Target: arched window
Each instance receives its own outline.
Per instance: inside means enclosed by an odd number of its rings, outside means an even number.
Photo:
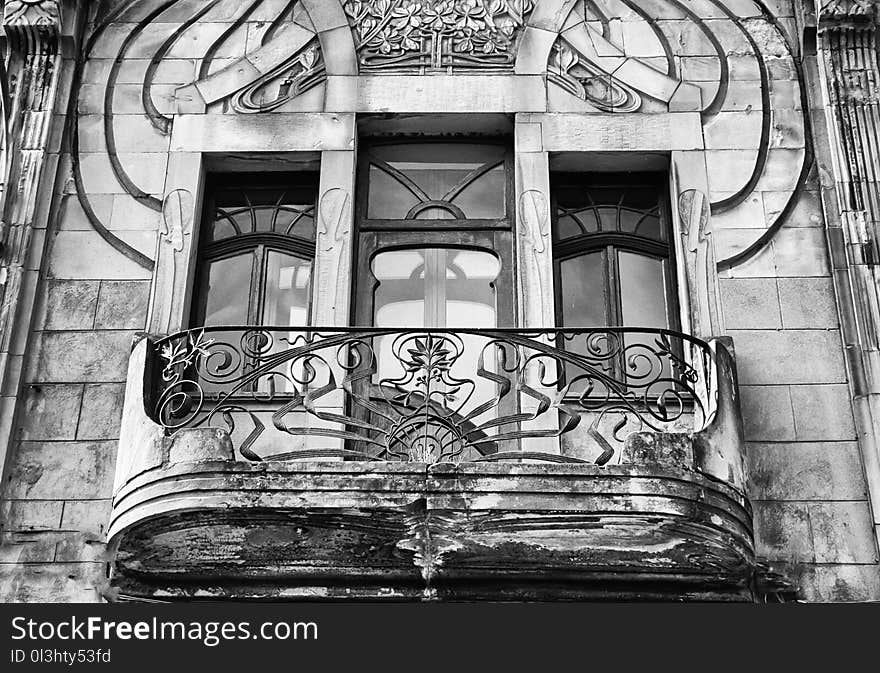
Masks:
[[[554,206],[554,247],[557,324],[566,327],[601,327],[606,326],[664,328],[674,329],[678,327],[674,255],[663,176],[659,174],[560,174],[553,175],[552,187]]]
[[[309,325],[311,297],[311,278],[315,247],[315,226],[314,215],[318,177],[312,173],[264,173],[212,176],[206,190],[205,216],[200,234],[199,259],[192,324],[216,326],[229,325],[304,326]]]

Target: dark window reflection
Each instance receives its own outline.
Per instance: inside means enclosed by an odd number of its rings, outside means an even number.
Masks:
[[[370,149],[370,158],[367,217],[373,219],[501,219],[506,215],[506,174],[503,163],[505,154],[503,147],[488,145],[432,143],[428,144],[384,145]]]

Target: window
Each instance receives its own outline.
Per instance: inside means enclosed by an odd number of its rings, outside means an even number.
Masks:
[[[366,140],[361,144],[358,184],[358,241],[354,292],[354,320],[357,325],[393,327],[480,327],[513,326],[514,314],[513,249],[510,218],[512,207],[512,160],[507,139],[482,139],[478,142],[443,140],[438,141]]]
[[[469,226],[503,221],[506,216],[509,186],[508,153],[502,144],[435,143],[393,143],[377,145],[365,149],[366,160],[363,164],[361,183],[368,186],[366,208],[361,219],[377,222],[407,220],[452,220],[470,222]]]
[[[249,325],[284,326],[308,326],[311,300],[311,278],[315,244],[314,215],[318,178],[314,173],[226,174],[210,178],[206,192],[205,215],[200,235],[200,251],[192,325],[196,326]]]
[[[673,247],[669,223],[664,176],[660,174],[555,174],[552,180],[554,208],[554,255],[557,291],[556,306],[558,325],[566,327],[639,327],[676,329],[678,325]]]

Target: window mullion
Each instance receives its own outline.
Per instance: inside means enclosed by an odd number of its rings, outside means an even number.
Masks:
[[[264,287],[265,263],[265,245],[259,245],[254,250],[254,261],[252,269],[251,286],[248,316],[249,324],[254,325],[262,325],[262,307]]]

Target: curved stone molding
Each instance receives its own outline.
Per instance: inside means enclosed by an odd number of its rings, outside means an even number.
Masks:
[[[550,83],[583,101],[585,106],[602,111],[631,112],[701,110],[709,165],[711,213],[728,215],[720,226],[749,215],[746,202],[757,193],[770,192],[774,202],[785,196],[785,206],[766,215],[763,227],[738,226],[736,255],[719,246],[719,269],[727,269],[747,261],[765,246],[792,213],[813,161],[808,122],[802,111],[807,108],[802,68],[789,34],[767,4],[759,0],[739,4],[734,8],[720,0],[705,0],[699,3],[661,0],[649,9],[634,0],[584,0],[575,3],[551,2],[559,11],[550,14],[545,29],[559,33],[554,42],[534,40],[533,48],[545,50]],[[620,38],[620,22],[631,28],[627,35],[637,34],[632,28],[641,22],[638,44]],[[548,101],[562,110],[580,111],[577,106],[548,92]],[[693,53],[701,53],[701,72],[690,67]],[[674,21],[657,19],[661,16],[682,17]],[[789,73],[796,73],[794,92]],[[734,53],[740,65],[732,67]],[[535,54],[527,54],[530,63],[535,61]]]
[[[162,211],[161,186],[157,181],[158,169],[149,177],[136,163],[167,164],[168,139],[175,111],[204,111],[206,104],[218,103],[243,113],[272,111],[323,83],[326,68],[319,45],[320,38],[301,0],[287,4],[272,21],[248,22],[265,0],[243,2],[232,17],[216,0],[204,0],[187,20],[180,19],[180,0],[172,0],[159,4],[145,0],[130,0],[108,8],[96,18],[78,64],[76,93],[80,112],[73,108],[70,115],[80,117],[72,138],[74,176],[81,205],[96,231],[114,248],[146,269],[153,269],[154,262],[116,236],[98,214],[89,197],[90,193],[124,192],[131,198],[130,211]],[[120,88],[131,84],[122,76],[122,67],[131,54],[148,50],[149,64],[140,82],[141,95],[136,99],[117,95]],[[247,53],[223,68],[214,65],[237,42],[243,43],[252,25],[262,31],[253,39],[247,39]],[[182,63],[181,57],[197,62],[195,77],[182,75],[168,64]],[[104,37],[108,30],[123,30],[125,37],[109,54]],[[109,62],[109,72],[95,81],[82,81],[92,61],[96,69]],[[214,37],[204,39],[205,25],[217,20],[217,12],[227,27]],[[168,96],[160,100],[158,90],[167,90],[170,84],[180,87],[177,97],[179,110]],[[116,185],[96,184],[92,175],[99,176],[106,182],[106,172],[112,173]],[[135,132],[139,118],[149,122],[153,128]],[[96,116],[103,131],[101,139],[94,138]],[[83,171],[82,162],[87,159],[96,171]],[[157,27],[163,31],[164,40],[156,40]]]
[[[384,464],[365,471],[360,466],[343,463],[269,463],[258,468],[230,461],[206,461],[173,464],[142,474],[116,495],[109,534],[113,553],[111,587],[122,596],[150,598],[188,597],[418,600],[484,598],[522,600],[546,597],[674,599],[680,597],[749,601],[754,562],[750,509],[738,491],[692,471],[654,467],[466,466],[453,469],[413,464]],[[568,581],[558,580],[563,568]]]
[[[384,82],[374,88],[368,73],[407,72],[443,74],[423,81],[439,88],[415,99],[415,78],[400,76],[398,85],[407,101],[406,112],[434,109],[434,98],[451,98],[466,111],[485,102],[472,92],[478,76],[466,77],[469,95],[456,99],[453,72],[480,73],[506,111],[701,112],[712,214],[726,216],[715,223],[720,270],[736,266],[760,251],[792,214],[812,163],[811,137],[802,110],[807,108],[800,61],[782,21],[763,0],[747,0],[733,7],[719,0],[660,0],[650,10],[634,0],[382,0],[300,0],[280,4],[272,21],[253,21],[267,10],[266,0],[243,3],[231,13],[215,0],[201,0],[183,20],[177,0],[160,3],[130,0],[97,17],[84,58],[110,64],[109,78],[90,83],[89,94],[101,100],[81,104],[99,114],[102,128],[104,135],[81,147],[93,125],[75,134],[75,166],[83,207],[98,232],[118,250],[149,269],[154,263],[113,235],[88,201],[92,180],[79,169],[79,155],[87,153],[98,174],[113,173],[118,189],[132,197],[132,210],[161,211],[161,189],[154,189],[174,114],[222,113],[395,111],[396,85]],[[149,57],[139,101],[119,95],[119,63],[136,51]],[[132,156],[146,141],[156,167],[151,178]],[[747,201],[764,193],[773,205],[757,223]],[[126,35],[118,47],[106,47],[99,37],[111,26]],[[622,19],[640,38],[637,48],[614,27]],[[138,135],[129,131],[140,114],[153,128]],[[174,72],[183,59],[195,63],[195,73]],[[865,12],[871,3],[847,3],[849,13]],[[226,26],[202,40],[208,24]],[[826,3],[828,11],[841,12],[845,3]],[[736,237],[726,237],[726,228],[737,229]],[[525,74],[550,76],[527,81]],[[177,85],[173,101],[166,91]]]

